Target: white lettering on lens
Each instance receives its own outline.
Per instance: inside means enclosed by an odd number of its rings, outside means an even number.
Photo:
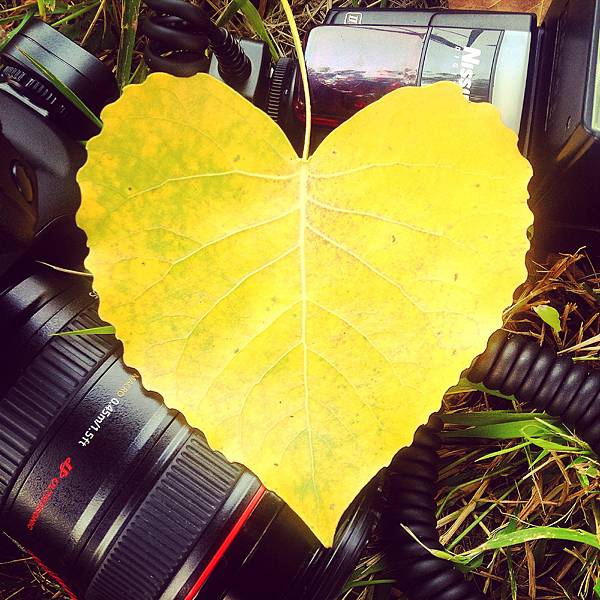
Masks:
[[[89,445],[94,437],[94,433],[99,431],[104,420],[113,414],[115,407],[119,406],[120,400],[116,397],[112,397],[109,402],[94,419],[92,423],[78,442],[83,447]]]
[[[126,396],[135,383],[139,378],[138,373],[132,373],[129,377],[118,389],[115,394],[95,417],[83,435],[78,441],[79,446],[85,447],[89,445],[94,437],[94,434],[99,432],[105,421],[114,413],[116,408]]]

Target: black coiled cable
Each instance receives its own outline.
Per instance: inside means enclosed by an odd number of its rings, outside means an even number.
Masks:
[[[151,70],[165,72],[178,76],[186,77],[207,69],[206,49],[210,47],[218,61],[219,73],[224,81],[235,87],[249,77],[251,70],[251,63],[235,38],[226,30],[215,25],[201,8],[182,0],[145,0],[146,5],[156,13],[146,18],[143,24],[143,31],[149,41],[144,52],[145,59]]]
[[[398,587],[412,600],[481,600],[484,596],[449,562],[435,557],[425,548],[442,549],[436,529],[436,510],[435,497],[437,478],[439,439],[442,423],[438,416],[433,416],[428,423],[417,430],[412,445],[399,451],[388,468],[388,506],[383,518],[381,530],[386,542],[390,576],[395,577]],[[522,335],[497,330],[490,338],[485,352],[475,359],[467,373],[468,379],[474,383],[482,383],[488,388],[516,398],[521,403],[532,403],[536,408],[561,419],[568,426],[572,427],[596,454],[600,454],[600,372],[592,371],[566,357],[558,357],[555,352]],[[417,542],[401,525],[408,528],[422,543]]]
[[[468,379],[474,383],[484,383],[489,389],[498,390],[505,395],[514,395],[519,402],[533,404],[536,408],[561,419],[565,425],[572,427],[582,440],[588,443],[596,454],[600,454],[600,371],[591,371],[584,365],[574,363],[569,357],[559,357],[552,350],[539,346],[536,342],[521,335],[509,334],[503,331],[497,331],[491,336],[486,351],[474,361],[468,374]]]
[[[432,555],[428,549],[443,550],[436,528],[436,508],[435,495],[438,476],[438,450],[441,444],[439,434],[442,428],[442,420],[434,414],[427,424],[418,428],[411,446],[401,449],[394,458],[388,469],[386,490],[389,498],[382,517],[381,526],[386,547],[387,570],[396,580],[396,585],[413,600],[482,600],[483,596],[451,562]],[[410,529],[411,535],[402,525]]]

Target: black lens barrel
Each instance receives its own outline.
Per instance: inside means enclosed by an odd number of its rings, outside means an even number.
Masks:
[[[97,300],[86,277],[58,272],[33,263],[6,276],[0,295],[0,322],[9,352],[0,369],[0,526],[63,580],[76,596],[90,600],[137,598],[148,600],[194,600],[197,596],[204,599],[251,600],[269,598],[281,600],[327,600],[335,598],[354,567],[377,515],[369,509],[354,511],[336,539],[336,547],[331,551],[324,548],[304,523],[279,497],[267,490],[253,474],[210,449],[203,434],[189,427],[182,415],[166,406],[158,395],[144,390],[138,374],[123,364],[121,344],[111,335],[54,335],[58,332],[104,326],[97,314]]]
[[[0,363],[0,392],[3,396],[0,407],[0,514],[6,500],[5,493],[14,482],[24,462],[35,449],[38,441],[63,410],[65,401],[85,380],[94,370],[99,359],[108,354],[112,349],[107,339],[55,337],[51,345],[45,345],[51,333],[60,329],[65,322],[73,319],[73,329],[94,326],[94,310],[89,308],[93,302],[78,281],[61,274],[51,272],[45,276],[33,273],[0,294],[0,329],[5,333],[3,342],[9,351]]]
[[[203,435],[197,431],[192,432],[179,421],[175,435],[162,454],[166,462],[158,479],[147,487],[143,499],[127,520],[127,524],[102,561],[86,592],[86,599],[99,600],[107,598],[159,598],[196,543],[201,540],[207,553],[212,545],[205,542],[205,538],[220,538],[218,531],[212,537],[206,529],[213,519],[222,524],[224,531],[240,505],[244,508],[260,487],[257,480],[249,475],[239,482],[243,469],[238,465],[229,463],[209,448]],[[224,506],[230,498],[235,498],[237,506]],[[180,437],[184,437],[183,444],[177,444]]]

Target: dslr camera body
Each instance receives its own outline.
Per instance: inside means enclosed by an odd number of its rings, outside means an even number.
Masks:
[[[74,175],[86,158],[81,142],[99,131],[51,82],[49,71],[77,94],[96,115],[119,94],[112,75],[99,61],[43,23],[32,21],[2,50],[0,73],[0,194],[0,318],[6,355],[0,363],[0,526],[56,575],[69,594],[91,600],[138,598],[146,600],[251,599],[322,600],[337,598],[378,521],[380,481],[371,484],[346,513],[332,549],[323,548],[301,520],[244,467],[230,463],[209,448],[201,432],[190,428],[181,414],[166,408],[159,396],[144,389],[137,374],[124,366],[121,346],[113,336],[54,336],[55,332],[100,327],[95,296],[86,278],[46,268],[40,261],[80,271],[86,254],[84,234],[75,227],[74,217],[80,198]],[[600,0],[555,0],[543,26],[538,27],[532,15],[472,12],[335,9],[306,36],[305,47],[314,112],[313,145],[353,113],[396,87],[455,80],[470,101],[490,101],[498,107],[506,124],[518,133],[520,147],[533,163],[532,204],[536,216],[534,246],[536,254],[588,246],[592,253],[600,252],[597,161],[599,128],[597,68]],[[274,118],[297,145],[303,132],[304,100],[295,61],[283,58],[273,65],[264,43],[241,39],[250,67],[223,70],[216,53],[206,67],[213,76],[222,78]],[[150,0],[158,15],[149,19],[149,37],[166,27],[174,44],[181,36],[178,29],[194,34],[189,20],[168,16],[174,0]],[[153,56],[164,54],[162,67],[177,63],[177,53],[162,47]],[[230,54],[232,42],[217,39]]]

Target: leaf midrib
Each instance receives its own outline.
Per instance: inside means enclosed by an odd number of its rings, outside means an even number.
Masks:
[[[300,159],[298,164],[299,174],[298,190],[299,224],[298,239],[301,286],[301,341],[303,352],[303,365],[304,411],[311,465],[311,477],[315,499],[319,502],[320,496],[316,485],[315,458],[314,446],[312,436],[312,428],[310,414],[308,379],[308,349],[306,333],[307,325],[307,306],[308,300],[306,270],[305,233],[307,222],[308,182],[309,172],[307,160]]]

